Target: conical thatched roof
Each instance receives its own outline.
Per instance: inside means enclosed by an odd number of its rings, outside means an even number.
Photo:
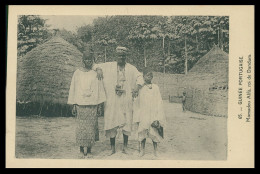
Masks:
[[[198,61],[188,73],[184,78],[182,83],[181,86],[185,87],[204,88],[208,88],[208,87],[213,85],[214,84],[227,84],[228,82],[228,71],[229,61],[228,54],[220,49],[218,46],[214,46],[208,53],[198,60]]]
[[[229,59],[228,58],[228,54],[220,49],[216,44],[208,53],[198,60],[198,61],[189,72],[189,74],[197,73],[206,74],[213,74],[222,75],[220,74],[227,75],[228,73],[228,63]]]
[[[35,48],[31,51],[26,54],[23,58],[19,58],[18,62],[17,85],[17,101],[26,102],[36,102],[41,103],[46,102],[51,103],[66,104],[68,96],[70,85],[73,73],[77,68],[81,66],[81,61],[82,53],[76,49],[76,47],[70,44],[62,38],[56,36],[51,39],[43,44]]]

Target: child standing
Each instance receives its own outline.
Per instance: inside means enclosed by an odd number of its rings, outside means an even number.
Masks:
[[[186,100],[186,92],[183,92],[182,99],[182,104],[183,112],[186,112],[185,104]]]
[[[157,143],[159,143],[163,138],[163,129],[165,126],[166,121],[164,112],[163,107],[163,103],[159,89],[159,88],[156,84],[152,84],[153,73],[152,73],[151,69],[147,68],[145,68],[143,72],[144,84],[142,88],[141,88],[138,96],[135,102],[137,107],[134,109],[133,122],[138,124],[138,126],[137,130],[138,134],[139,148],[139,156],[143,156],[145,153],[145,146],[146,138],[151,138],[153,142],[154,150],[154,155],[157,156]],[[140,146],[141,143],[141,148]]]

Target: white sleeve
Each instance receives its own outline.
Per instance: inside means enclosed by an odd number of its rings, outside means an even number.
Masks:
[[[106,94],[104,89],[104,85],[103,82],[104,84],[103,80],[98,80],[97,84],[98,82],[98,104],[99,104],[106,101]]]
[[[159,87],[157,85],[157,89],[156,93],[157,97],[156,98],[158,102],[157,109],[157,117],[159,121],[163,128],[164,126],[165,128],[166,123],[166,120],[163,106],[163,102],[160,91]]]

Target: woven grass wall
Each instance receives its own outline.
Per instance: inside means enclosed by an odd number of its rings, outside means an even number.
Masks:
[[[154,76],[152,82],[158,85],[159,86],[162,97],[164,100],[168,100],[170,96],[171,98],[175,97],[176,99],[175,103],[176,102],[180,102],[180,99],[177,97],[181,95],[182,90],[180,86],[179,85],[182,80],[184,75],[180,74],[165,74],[158,72],[154,72],[153,75]]]
[[[39,46],[29,52],[23,57],[18,59],[17,72],[17,115],[29,114],[44,115],[48,115],[48,116],[57,114],[57,116],[70,116],[71,114],[70,109],[72,108],[66,104],[67,102],[70,85],[73,73],[78,67],[82,66],[81,61],[82,53],[73,46],[60,37],[55,37],[50,40]]]
[[[185,107],[190,111],[202,114],[213,116],[227,117],[228,109],[228,90],[227,88],[223,89],[219,89],[211,90],[212,91],[207,90],[192,88],[188,88],[184,91],[186,91],[187,98],[186,100]]]
[[[219,47],[215,46],[215,47],[198,61],[196,65],[191,69],[187,75],[183,77],[183,81],[181,81],[179,85],[187,92],[186,108],[193,112],[197,112],[203,114],[215,116],[222,116],[226,117],[228,113],[228,64],[228,54],[221,50]]]

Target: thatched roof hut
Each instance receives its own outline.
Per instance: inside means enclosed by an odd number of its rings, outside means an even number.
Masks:
[[[198,60],[198,61],[188,73],[185,77],[184,84],[182,85],[190,86],[202,89],[208,88],[210,86],[214,84],[228,83],[228,69],[229,63],[228,54],[220,49],[216,44],[208,53]]]
[[[186,104],[187,109],[191,111],[209,115],[222,116],[227,116],[228,94],[228,71],[229,61],[228,54],[220,49],[218,46],[214,46],[208,53],[199,60],[183,79],[180,85],[187,93],[187,97]]]
[[[76,47],[72,45],[63,39],[56,36],[35,48],[29,52],[23,57],[18,59],[17,88],[17,103],[32,103],[40,105],[40,114],[43,108],[44,107],[51,108],[47,106],[54,105],[59,105],[67,107],[66,105],[71,81],[73,73],[77,68],[81,66],[81,61],[82,53],[78,51]]]
[[[198,60],[198,61],[189,72],[189,74],[196,73],[200,73],[217,74],[225,74],[225,76],[228,72],[228,54],[220,49],[216,44],[208,53]]]

